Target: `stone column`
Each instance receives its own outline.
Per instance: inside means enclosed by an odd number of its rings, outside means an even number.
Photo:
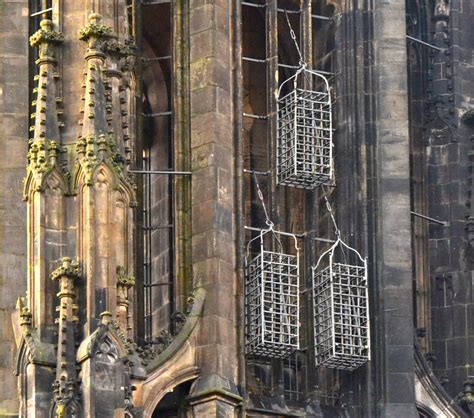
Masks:
[[[405,24],[405,0],[374,1],[374,33],[373,44],[374,58],[375,142],[373,191],[377,202],[374,207],[375,213],[375,255],[377,264],[374,275],[371,279],[375,288],[379,311],[372,318],[378,321],[373,328],[377,328],[374,357],[374,366],[380,378],[379,414],[385,418],[419,417],[415,406],[414,375],[414,345],[412,264],[410,199],[409,134],[408,128],[406,31]]]
[[[30,39],[31,46],[39,49],[38,70],[34,91],[35,99],[32,104],[36,110],[31,116],[33,123],[30,128],[31,134],[29,145],[27,173],[25,181],[24,197],[27,202],[28,244],[28,305],[33,315],[32,324],[38,330],[40,339],[45,337],[47,327],[51,328],[53,324],[54,289],[48,275],[53,271],[52,265],[64,252],[65,210],[65,195],[68,190],[66,178],[59,162],[60,148],[60,122],[58,117],[60,113],[57,81],[59,77],[55,55],[55,49],[63,40],[63,33],[53,30],[53,21],[43,19],[40,28]]]
[[[70,415],[76,415],[79,411],[79,402],[77,394],[77,385],[78,387],[76,364],[76,341],[77,332],[76,325],[79,319],[77,316],[78,307],[75,303],[76,294],[74,281],[80,278],[79,264],[72,262],[71,258],[65,257],[61,261],[61,266],[52,273],[52,279],[59,281],[59,304],[57,308],[59,315],[56,321],[58,325],[56,379],[53,385],[55,405],[54,417],[66,417]]]
[[[191,148],[193,177],[192,198],[192,247],[193,273],[195,284],[206,288],[207,298],[203,313],[201,333],[198,339],[197,360],[203,374],[193,386],[190,397],[195,416],[234,416],[235,406],[240,400],[235,384],[238,366],[236,328],[236,284],[235,253],[234,188],[233,106],[232,101],[233,93],[231,52],[233,48],[231,30],[232,1],[218,0],[211,2],[190,2],[190,79],[191,101]]]
[[[78,195],[78,236],[79,258],[82,263],[86,281],[86,317],[84,328],[87,335],[91,334],[97,326],[100,314],[105,311],[110,311],[115,320],[117,313],[117,267],[128,273],[133,267],[133,258],[131,254],[133,242],[129,234],[133,231],[132,220],[132,208],[135,204],[135,197],[132,183],[125,170],[126,161],[124,154],[122,117],[124,111],[123,102],[118,95],[121,89],[114,71],[109,72],[106,59],[113,55],[117,58],[127,55],[128,47],[116,40],[116,36],[110,27],[102,24],[102,17],[94,13],[89,16],[89,24],[81,29],[80,39],[88,44],[85,59],[86,70],[84,84],[82,132],[76,143],[76,153],[77,169],[74,176],[73,189]]]
[[[129,289],[135,285],[135,278],[132,276],[126,276],[124,269],[120,265],[117,269],[117,323],[124,333],[125,332],[129,336],[132,328],[130,318],[130,308]]]

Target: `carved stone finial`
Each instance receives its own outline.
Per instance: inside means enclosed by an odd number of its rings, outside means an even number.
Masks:
[[[126,275],[125,270],[123,266],[117,266],[117,284],[120,285],[126,286],[127,288],[131,287],[135,285],[135,277]]]
[[[51,273],[52,280],[56,280],[62,276],[67,276],[73,278],[79,278],[81,273],[78,262],[74,261],[69,257],[63,257],[60,261],[61,265]]]
[[[109,311],[105,311],[100,314],[101,322],[104,325],[109,325],[112,321],[112,313]]]
[[[76,315],[78,307],[74,302],[76,295],[75,291],[74,280],[80,276],[79,264],[68,257],[63,257],[60,261],[60,266],[51,274],[52,280],[59,280],[59,291],[57,295],[59,299],[59,303],[57,307],[59,314],[56,320],[58,327],[57,342],[58,346],[56,364],[56,379],[53,384],[53,391],[56,404],[55,415],[57,417],[76,416],[70,413],[74,407],[74,401],[77,397],[77,386],[76,382],[77,376],[75,357],[76,337],[76,326],[78,319]]]
[[[47,19],[43,19],[40,24],[40,29],[36,32],[30,37],[30,45],[34,47],[39,47],[39,56],[40,60],[45,58],[54,59],[54,51],[53,46],[57,45],[63,42],[64,38],[63,34],[61,32],[53,30],[53,22]]]
[[[89,16],[89,23],[79,31],[79,39],[83,41],[87,42],[90,50],[98,49],[102,42],[107,39],[114,37],[112,28],[106,25],[101,24],[102,18],[101,14],[94,13]]]
[[[100,24],[101,20],[102,20],[102,16],[98,13],[91,13],[89,16],[89,20],[90,24],[94,24],[96,25]]]
[[[112,39],[105,40],[102,44],[102,51],[108,55],[111,59],[117,63],[118,67],[121,71],[129,71],[133,68],[135,64],[136,48],[133,38],[129,38],[123,42],[118,41],[117,39],[111,38]]]
[[[117,321],[120,327],[121,328],[126,331],[130,330],[132,328],[129,323],[129,300],[128,291],[131,287],[135,285],[135,277],[127,275],[123,266],[117,266],[116,273],[117,271]]]
[[[65,36],[61,32],[53,30],[53,22],[47,19],[43,19],[40,23],[40,29],[36,32],[30,37],[30,46],[39,46],[44,43],[53,44],[59,44],[63,42]]]
[[[27,327],[31,326],[31,323],[32,315],[29,309],[30,308],[23,306],[20,310],[20,316],[21,320],[20,321],[20,325],[23,326]]]
[[[30,44],[39,48],[38,73],[35,77],[36,85],[33,91],[36,96],[32,104],[35,111],[31,114],[32,124],[29,129],[32,133],[29,144],[27,174],[25,182],[24,196],[26,200],[31,192],[44,190],[44,184],[48,174],[56,167],[60,177],[64,174],[59,164],[60,144],[60,128],[65,125],[59,120],[62,113],[60,106],[61,100],[58,96],[56,83],[58,76],[54,54],[54,47],[63,41],[63,34],[53,30],[53,21],[45,19],[40,22],[41,28],[30,37]],[[65,183],[60,178],[59,183],[63,183],[63,191]]]

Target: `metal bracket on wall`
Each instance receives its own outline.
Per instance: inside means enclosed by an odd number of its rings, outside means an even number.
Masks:
[[[192,172],[186,171],[178,171],[158,170],[129,170],[129,173],[147,175],[145,174],[162,175],[192,175]]]
[[[418,43],[428,47],[434,49],[438,51],[444,51],[447,49],[443,48],[440,48],[436,46],[421,40],[408,35],[406,35],[406,38],[410,40]]]
[[[269,60],[267,59],[259,59],[247,57],[243,56],[242,59],[244,61],[254,62],[259,63],[265,63]]]
[[[424,215],[418,213],[413,211],[410,211],[411,215],[415,216],[428,221],[432,223],[434,223],[445,226],[449,226],[449,222],[437,220],[437,219]]]
[[[243,113],[243,116],[246,117],[261,120],[268,120],[269,118],[269,116],[267,115],[260,115],[245,113]]]
[[[150,58],[142,58],[142,61],[145,62],[150,62],[166,60],[170,60],[172,58],[171,55],[167,55],[169,56],[154,57]]]
[[[260,175],[265,176],[270,174],[270,172],[268,171],[260,171],[245,169],[243,169],[243,172],[246,173]]]
[[[173,282],[164,282],[162,283],[157,283],[145,284],[142,286],[147,287],[154,287],[169,286],[173,284]]]
[[[312,14],[311,13],[311,17],[315,19],[330,21],[334,20],[336,16],[332,17],[328,17],[320,15]]]
[[[145,6],[148,5],[157,5],[162,4],[171,3],[171,0],[155,0],[151,1],[143,1],[142,0],[141,5]]]
[[[30,17],[35,17],[53,11],[53,7],[49,7],[49,8],[44,9],[34,13],[30,14]]]
[[[142,116],[147,117],[156,117],[169,116],[173,113],[170,111],[163,111],[165,112],[149,113],[142,113]]]
[[[162,226],[157,225],[153,226],[147,226],[143,225],[142,228],[144,230],[150,231],[157,230],[169,229],[174,227],[174,225],[173,224],[169,224],[167,225],[160,225]]]
[[[267,6],[266,4],[256,4],[248,2],[246,2],[242,1],[241,4],[242,6],[246,6],[258,8],[263,8]]]
[[[298,65],[291,65],[279,63],[276,66],[284,68],[297,69],[301,67]],[[329,76],[335,76],[339,74],[340,73],[329,72],[327,71],[317,70],[318,73],[321,74]]]
[[[308,233],[292,234],[278,231],[279,234],[283,235],[294,236],[297,238],[302,239],[306,238],[309,234]],[[310,239],[316,241],[324,242],[329,243],[333,243],[336,241],[334,240],[328,239],[326,238],[312,237],[308,239]],[[244,226],[244,229],[252,231],[260,232],[265,229],[247,226]]]

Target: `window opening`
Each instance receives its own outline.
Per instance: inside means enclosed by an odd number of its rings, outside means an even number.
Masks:
[[[273,361],[269,358],[256,358],[248,357],[247,361],[247,365],[251,368],[252,372],[248,377],[247,382],[247,387],[250,394],[264,396],[271,396],[273,388]]]
[[[174,333],[172,318],[175,308],[174,282],[175,246],[175,221],[174,217],[175,187],[174,175],[190,174],[174,170],[174,147],[173,124],[174,118],[173,99],[173,62],[172,58],[173,42],[172,36],[173,30],[172,5],[168,2],[147,2],[145,11],[142,15],[143,35],[145,42],[145,55],[142,59],[143,77],[143,94],[142,113],[144,130],[143,161],[141,170],[131,170],[137,174],[141,174],[143,181],[143,278],[144,338],[147,343],[159,343],[160,333]]]
[[[283,373],[283,383],[285,398],[289,401],[297,402],[304,400],[306,375],[306,362],[300,352],[294,352],[286,359],[282,360],[281,366]]]

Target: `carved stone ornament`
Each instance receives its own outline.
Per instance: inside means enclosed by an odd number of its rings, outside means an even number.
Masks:
[[[81,273],[78,262],[74,261],[69,257],[63,257],[60,261],[61,265],[51,273],[52,280],[55,280],[62,276],[76,277],[76,278],[80,277]]]
[[[112,28],[106,25],[100,23],[102,19],[101,15],[97,13],[94,13],[89,16],[89,23],[79,31],[79,39],[88,42],[89,49],[96,49],[100,47],[104,41],[110,38],[114,37]]]
[[[40,23],[41,28],[30,37],[30,45],[34,47],[39,47],[39,59],[48,58],[54,58],[54,51],[52,47],[59,44],[63,42],[64,38],[63,34],[61,32],[53,30],[53,22],[47,19],[43,19]]]
[[[124,168],[125,160],[119,151],[114,139],[112,135],[101,134],[97,137],[92,135],[91,136],[79,138],[76,143],[76,150],[78,158],[78,162],[84,172],[86,185],[91,186],[93,182],[94,173],[100,164],[104,163],[120,178],[125,179],[133,189],[133,183],[125,174]]]
[[[125,270],[123,266],[118,266],[117,269],[117,283],[124,286],[129,287],[131,287],[135,285],[135,277],[126,275]]]

